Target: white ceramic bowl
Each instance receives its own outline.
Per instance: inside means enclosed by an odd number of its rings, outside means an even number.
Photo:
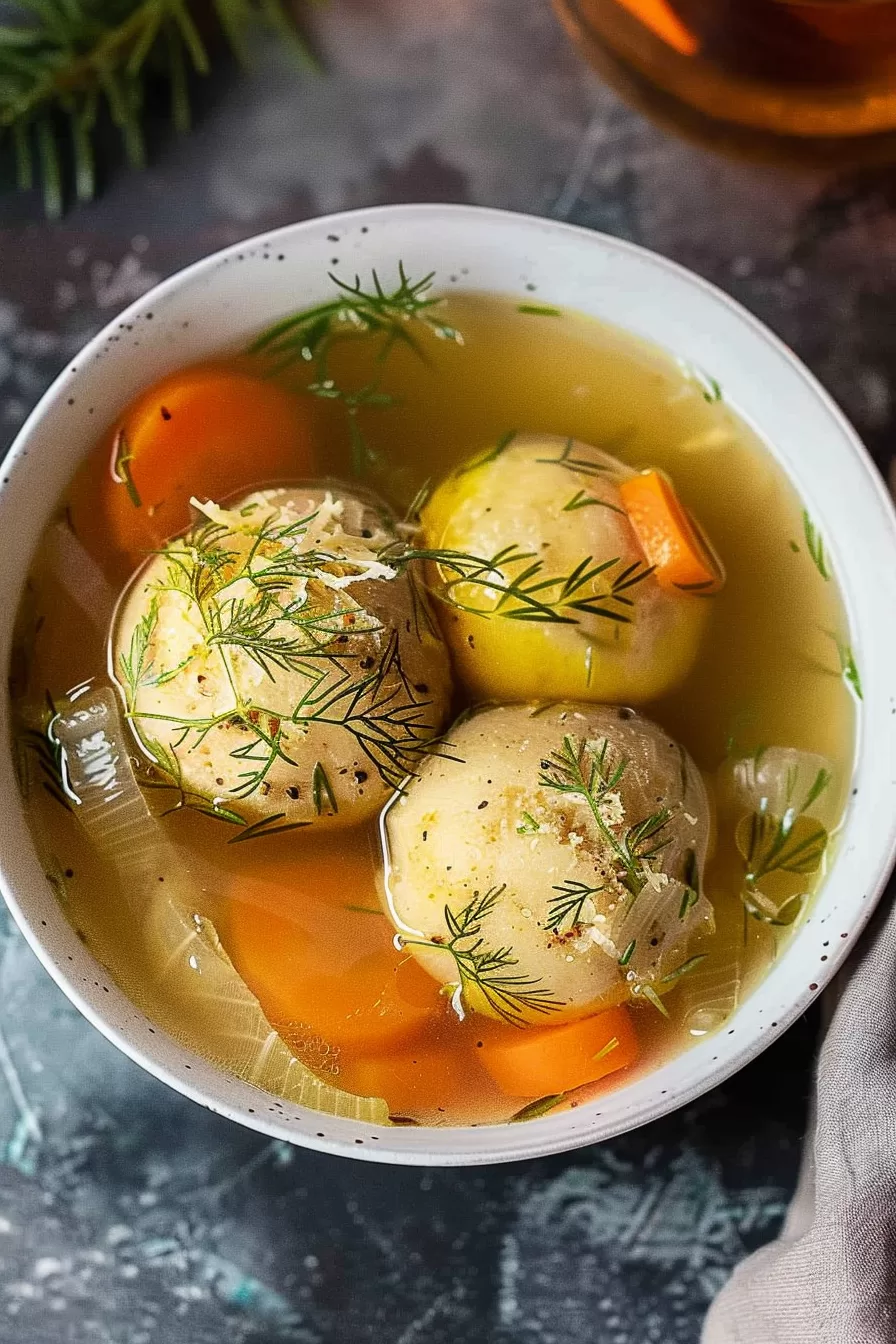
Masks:
[[[95,338],[45,395],[24,426],[3,466],[0,493],[0,664],[7,666],[13,618],[33,551],[60,493],[99,431],[144,387],[177,368],[239,341],[284,313],[328,296],[327,270],[338,253],[341,272],[393,271],[399,257],[412,275],[437,268],[440,280],[456,274],[465,287],[518,295],[533,287],[539,299],[608,319],[656,342],[716,376],[729,403],[754,427],[790,476],[825,535],[848,610],[854,650],[864,685],[854,796],[832,870],[807,920],[769,975],[722,1034],[704,1041],[650,1075],[589,1105],[524,1124],[465,1129],[381,1128],[270,1104],[266,1096],[156,1032],[79,941],[57,904],[29,839],[8,746],[8,702],[0,707],[0,880],[12,914],[44,965],[75,1005],[106,1037],[158,1078],[208,1107],[261,1132],[317,1149],[365,1158],[419,1164],[476,1164],[541,1155],[598,1141],[650,1121],[691,1100],[745,1065],[800,1015],[846,957],[883,887],[896,844],[896,521],[887,496],[854,431],[819,385],[778,339],[725,295],[674,264],[624,242],[559,223],[476,208],[424,205],[373,209],[304,222],[230,248],[179,273],[143,297]]]

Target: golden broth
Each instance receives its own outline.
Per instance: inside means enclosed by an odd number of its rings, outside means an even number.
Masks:
[[[438,316],[462,332],[463,344],[425,337],[426,360],[398,344],[380,369],[375,360],[380,341],[362,336],[335,347],[329,371],[341,386],[363,387],[377,377],[396,404],[359,407],[354,420],[373,463],[365,481],[402,512],[422,486],[513,429],[569,436],[606,449],[635,467],[662,467],[714,543],[727,571],[695,668],[678,690],[645,710],[686,746],[709,783],[726,757],[776,745],[812,750],[833,762],[837,808],[842,811],[851,773],[855,713],[838,650],[849,638],[835,581],[826,581],[809,554],[800,502],[769,454],[711,386],[658,349],[581,315],[521,311],[530,305],[489,296],[451,292]],[[301,831],[234,846],[223,825],[180,809],[163,822],[194,871],[196,908],[215,922],[225,946],[274,1023],[302,1019],[289,995],[308,978],[320,1004],[330,995],[377,999],[365,970],[391,947],[392,929],[381,913],[382,864],[376,824],[315,837]],[[434,981],[423,1027],[411,1045],[327,1040],[326,1016],[309,1031],[283,1026],[285,1038],[307,1063],[343,1089],[385,1097],[393,1114],[423,1123],[488,1123],[508,1119],[521,1103],[502,1094],[476,1060],[481,1041],[512,1029],[473,1015],[459,1023]],[[28,812],[37,845],[72,924],[110,974],[160,1025],[201,1053],[205,1046],[191,1026],[189,998],[174,1003],[156,986],[114,882],[73,818],[39,784],[32,759]],[[103,640],[72,614],[70,603],[39,554],[22,614],[17,693],[22,720],[36,722],[47,690],[56,698],[83,680],[108,678]],[[744,992],[760,978],[791,931],[746,918],[740,895],[744,868],[729,829],[721,828],[704,883],[716,912],[717,932],[703,949],[719,961],[744,946]],[[280,375],[309,424],[312,461],[303,460],[295,474],[351,479],[352,438],[344,404],[306,393],[307,365]],[[634,1007],[644,1071],[694,1041],[676,1012],[678,987],[668,997],[668,1022],[647,1003]],[[108,435],[80,474],[71,496],[82,511],[108,468]],[[121,561],[99,531],[84,540],[116,589],[122,581]],[[575,1093],[568,1105],[629,1080],[630,1069]],[[250,460],[238,488],[259,484]],[[232,368],[254,368],[251,358],[225,356]],[[417,983],[408,990],[408,1003],[427,992]],[[358,1001],[359,1023],[371,1003]]]

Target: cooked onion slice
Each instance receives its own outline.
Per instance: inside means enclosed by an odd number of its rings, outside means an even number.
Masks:
[[[190,880],[182,859],[151,815],[131,769],[117,702],[108,687],[87,692],[55,718],[52,730],[62,749],[66,789],[78,802],[77,815],[99,854],[115,868],[122,896],[128,901],[140,934],[140,947],[165,998],[171,1033],[219,1065],[264,1090],[325,1113],[373,1123],[387,1123],[389,1110],[383,1100],[357,1097],[323,1082],[294,1056],[263,1015],[260,1005],[233,967],[211,922],[193,911]]]
[[[46,540],[47,561],[52,574],[68,597],[86,618],[90,627],[105,636],[114,606],[114,592],[98,565],[68,525],[61,521],[50,526]]]
[[[734,821],[734,838],[744,862],[743,902],[749,914],[770,925],[791,925],[800,914],[813,879],[823,871],[831,827],[836,823],[839,802],[831,763],[820,755],[791,748],[772,747],[726,764],[722,769],[719,792],[721,804]]]
[[[651,983],[663,981],[665,977],[674,975],[679,966],[685,963],[689,941],[695,933],[711,931],[713,927],[713,910],[706,897],[691,891],[681,882],[670,879],[665,885],[657,886],[646,885],[637,897],[627,905],[613,930],[613,940],[618,954],[633,979]]]
[[[692,1036],[701,1037],[717,1030],[733,1015],[739,1004],[743,974],[743,961],[741,948],[736,948],[722,959],[713,952],[689,973],[682,984],[681,1003],[684,1025]]]
[[[834,768],[830,760],[819,754],[793,748],[770,747],[722,766],[721,801],[733,811],[741,813],[755,811],[782,817],[791,809],[800,815],[815,819],[828,828],[835,824],[839,811],[836,789],[832,788]]]

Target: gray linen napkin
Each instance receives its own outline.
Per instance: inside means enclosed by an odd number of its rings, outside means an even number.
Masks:
[[[805,1145],[799,1184],[780,1238],[741,1263],[710,1309],[701,1344],[896,1344],[896,908],[886,896],[855,960],[848,963],[832,990],[833,1010],[818,1062],[814,1112]]]

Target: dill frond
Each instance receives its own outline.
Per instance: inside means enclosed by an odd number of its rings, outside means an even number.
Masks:
[[[272,377],[297,365],[308,364],[314,374],[306,389],[317,398],[341,402],[346,411],[352,466],[358,476],[380,465],[378,456],[368,443],[359,421],[362,409],[384,409],[396,404],[396,398],[382,389],[381,381],[387,358],[397,345],[405,345],[424,362],[428,358],[420,337],[427,335],[461,344],[464,340],[457,330],[439,318],[435,311],[445,300],[432,292],[435,272],[412,280],[399,260],[397,286],[387,290],[375,269],[366,287],[358,275],[350,284],[331,273],[329,277],[337,291],[332,299],[280,319],[260,334],[248,347],[247,353],[263,357]],[[341,386],[330,373],[330,356],[335,345],[363,334],[381,338],[375,357],[375,377],[360,387],[352,389]]]
[[[478,993],[494,1014],[511,1025],[524,1026],[529,1014],[548,1015],[563,1006],[550,988],[543,985],[540,979],[513,972],[519,961],[508,946],[490,947],[483,933],[483,924],[504,896],[506,885],[490,887],[484,894],[475,893],[470,902],[455,914],[447,904],[443,909],[449,936],[445,941],[402,939],[404,945],[424,946],[448,953],[453,957],[458,976],[456,999],[462,1000],[473,992]]]

